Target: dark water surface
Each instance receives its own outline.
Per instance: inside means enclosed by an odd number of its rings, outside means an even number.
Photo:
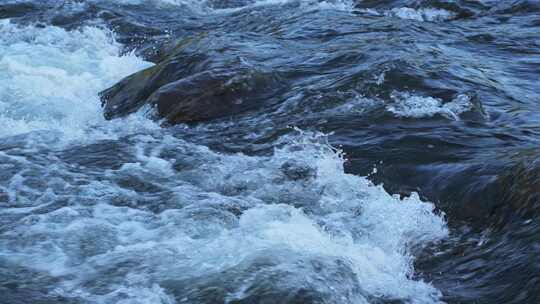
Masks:
[[[229,0],[32,0],[0,0],[0,273],[0,303],[540,303],[540,0],[365,0],[361,1]],[[199,124],[164,126],[150,120],[152,109],[144,108],[122,119],[104,120],[98,93],[125,77],[172,55],[180,77],[231,73],[233,85],[264,84],[266,92],[240,114]]]

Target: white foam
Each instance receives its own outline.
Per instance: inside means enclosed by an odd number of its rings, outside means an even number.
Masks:
[[[385,12],[385,15],[397,17],[402,19],[406,19],[420,21],[438,22],[443,21],[454,19],[457,15],[453,12],[442,9],[432,8],[425,8],[415,9],[407,7],[402,7],[400,8],[394,8],[391,10]]]
[[[432,117],[438,114],[453,120],[459,120],[459,114],[472,110],[472,104],[469,96],[462,93],[450,102],[444,103],[441,99],[428,96],[422,96],[404,92],[393,92],[391,96],[393,103],[387,105],[386,109],[398,117],[406,117],[415,118]]]
[[[92,126],[105,124],[99,98],[97,94],[123,77],[150,65],[132,54],[121,56],[121,45],[115,42],[112,32],[94,27],[85,27],[80,30],[68,31],[52,26],[41,28],[30,26],[18,26],[4,20],[0,25],[0,122],[3,126],[0,130],[1,137],[43,130],[60,133],[63,139],[81,139],[89,136],[88,132],[95,132]]]
[[[65,170],[55,183],[65,183],[65,188],[76,194],[54,197],[68,201],[70,205],[53,212],[27,216],[3,236],[12,241],[0,240],[3,255],[9,260],[59,276],[69,275],[72,279],[62,281],[57,292],[65,296],[81,296],[102,303],[115,302],[125,292],[140,297],[139,303],[166,302],[172,299],[155,281],[169,279],[190,280],[226,271],[254,258],[263,257],[278,261],[296,261],[303,258],[322,260],[341,260],[352,271],[355,280],[342,283],[353,288],[356,283],[370,296],[409,299],[419,303],[437,303],[441,293],[428,283],[411,279],[414,269],[410,248],[443,238],[447,235],[444,219],[434,213],[432,204],[423,202],[415,195],[403,200],[389,195],[379,186],[372,185],[367,179],[345,173],[341,153],[327,145],[323,135],[306,133],[283,138],[281,147],[270,156],[223,155],[167,135],[141,135],[133,138],[137,144],[133,152],[136,162],[125,164],[122,168],[101,173],[98,181],[92,176],[76,175],[78,180],[89,180],[79,186],[71,184],[70,170]],[[123,179],[143,181],[161,189],[166,196],[134,190],[116,183]],[[231,300],[243,298],[252,281],[245,281],[228,296]],[[291,162],[300,169],[297,180],[286,175],[283,165]],[[88,278],[96,278],[107,291],[94,292]],[[308,278],[316,274],[296,269],[290,274]],[[164,204],[164,211],[156,214],[145,208]],[[188,167],[179,171],[171,166],[179,160]],[[45,177],[50,167],[33,168]],[[313,288],[328,288],[313,281]],[[228,210],[242,210],[238,217]],[[295,281],[290,281],[287,288],[296,288]],[[282,253],[275,257],[270,254],[276,250]],[[22,182],[20,176],[13,181]],[[128,268],[119,265],[133,265]]]

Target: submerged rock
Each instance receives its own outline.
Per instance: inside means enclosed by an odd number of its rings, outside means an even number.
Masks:
[[[283,90],[283,83],[277,73],[272,72],[244,63],[235,56],[228,57],[226,53],[221,55],[225,60],[220,60],[213,54],[214,50],[201,50],[194,46],[193,50],[188,49],[197,43],[199,39],[189,39],[168,50],[169,54],[162,57],[162,61],[152,67],[129,76],[100,94],[104,107],[104,114],[107,119],[111,119],[124,116],[134,112],[146,105],[155,109],[158,116],[173,124],[188,122],[194,122],[229,116],[247,111],[268,103]]]
[[[253,71],[247,71],[239,73],[232,73],[217,71],[207,71],[179,80],[163,86],[156,91],[147,99],[147,103],[156,107],[159,115],[166,118],[169,122],[174,123],[197,121],[228,116],[253,109],[272,96],[275,92],[270,88],[277,81],[270,76]]]
[[[491,211],[489,215],[492,226],[496,229],[501,229],[511,222],[527,222],[540,216],[540,157],[536,156],[526,156],[506,172],[500,174],[492,185],[491,191],[498,200],[494,203]],[[526,153],[539,153],[535,148],[533,151],[522,152],[520,156]]]
[[[286,177],[291,180],[296,181],[303,180],[307,180],[316,176],[316,172],[314,168],[310,167],[306,164],[294,161],[287,161],[281,166],[281,170]]]

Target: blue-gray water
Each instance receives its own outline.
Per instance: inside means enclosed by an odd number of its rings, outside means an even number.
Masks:
[[[269,0],[0,0],[0,303],[540,303],[540,2],[535,0],[329,0],[325,1]],[[105,121],[98,93],[127,76],[154,64],[181,46],[178,75],[250,70],[233,81],[250,84],[251,76],[269,80],[269,93],[242,114],[195,124],[170,126],[151,120],[153,109],[145,108],[124,118]]]

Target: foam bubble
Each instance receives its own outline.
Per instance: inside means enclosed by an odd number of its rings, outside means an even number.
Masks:
[[[386,106],[386,109],[398,117],[408,117],[413,118],[432,117],[438,114],[453,120],[459,120],[459,114],[472,110],[472,104],[469,96],[464,94],[459,94],[456,98],[449,102],[445,103],[440,99],[427,96],[414,95],[407,92],[393,92],[391,96],[394,102]]]
[[[43,130],[60,133],[63,139],[87,138],[90,127],[104,123],[98,92],[113,84],[121,78],[150,65],[132,54],[121,56],[121,45],[116,43],[111,32],[100,28],[92,27],[85,27],[79,30],[69,31],[53,26],[41,28],[30,26],[18,26],[4,20],[0,25],[0,123],[4,126],[0,131],[0,137],[10,136],[35,131]]]
[[[420,21],[438,22],[443,21],[455,19],[456,13],[442,9],[432,8],[425,8],[415,9],[407,7],[402,7],[400,8],[393,8],[392,10],[385,12],[385,15],[397,17],[402,19],[406,19]]]

